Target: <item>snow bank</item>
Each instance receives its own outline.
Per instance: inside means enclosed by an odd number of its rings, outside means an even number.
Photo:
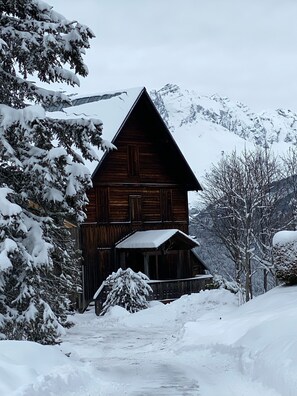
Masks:
[[[87,394],[88,384],[92,380],[92,369],[81,364],[79,365],[60,351],[58,346],[46,346],[31,342],[23,341],[1,341],[0,356],[0,395],[7,396],[13,395],[32,396],[72,395],[76,391],[81,391],[82,396]]]
[[[181,298],[167,305],[157,302],[151,302],[150,308],[136,312],[132,315],[117,315],[120,324],[129,327],[142,328],[156,326],[163,328],[173,327],[177,323],[183,323],[197,320],[215,310],[216,316],[220,316],[225,312],[233,311],[238,305],[238,298],[233,294],[223,289],[214,292],[209,290],[182,296]]]
[[[261,323],[248,331],[235,345],[243,348],[243,352],[241,358],[244,372],[248,374],[252,379],[259,380],[264,383],[277,390],[280,394],[293,396],[296,395],[297,383],[297,339],[296,335],[297,325],[297,321],[296,316],[290,316],[286,313],[277,317]]]
[[[164,395],[178,395],[182,394],[208,396],[295,396],[297,387],[297,287],[278,287],[239,307],[237,296],[223,289],[206,291],[182,297],[173,303],[165,305],[152,301],[150,308],[131,314],[119,307],[112,307],[104,317],[96,317],[92,310],[74,317],[75,326],[69,330],[61,346],[44,346],[28,342],[1,341],[0,346],[0,395],[10,396],[66,396],[71,395],[110,396],[150,394],[160,394],[156,389],[164,389]]]
[[[201,346],[210,348],[214,351],[223,350],[225,354],[237,359],[242,374],[260,382],[265,386],[272,388],[281,395],[288,396],[295,396],[297,387],[297,287],[278,287],[265,294],[258,297],[234,310],[228,312],[218,317],[216,310],[212,311],[207,317],[203,316],[202,321],[186,323],[184,329],[184,333],[179,343],[179,352],[186,351],[191,345],[191,348]]]
[[[249,373],[253,379],[256,379],[276,389],[281,395],[292,396],[296,395],[297,383],[297,308],[296,303],[297,291],[297,287],[284,287],[274,289],[266,295],[261,296],[245,306],[241,311],[246,316],[250,316],[252,324],[246,332],[235,344],[243,349],[242,361],[244,371]]]

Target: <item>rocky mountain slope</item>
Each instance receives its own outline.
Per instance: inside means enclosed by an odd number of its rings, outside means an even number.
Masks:
[[[257,114],[253,112],[245,105],[217,95],[207,96],[202,96],[195,91],[184,89],[172,84],[167,84],[163,88],[149,92],[159,111],[198,177],[202,176],[209,168],[211,164],[217,162],[222,155],[235,149],[251,148],[257,145],[264,147],[270,147],[278,154],[286,152],[290,146],[297,145],[297,115],[291,111],[279,109],[274,111],[268,111]]]

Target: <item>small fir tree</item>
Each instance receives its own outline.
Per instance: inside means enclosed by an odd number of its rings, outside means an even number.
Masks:
[[[68,296],[77,291],[79,274],[78,260],[73,248],[69,232],[64,229],[64,219],[80,223],[84,218],[84,207],[87,202],[85,191],[91,184],[91,176],[84,164],[84,159],[97,160],[93,145],[105,149],[111,146],[102,140],[102,122],[94,119],[62,120],[46,117],[45,107],[72,102],[65,94],[40,87],[37,83],[66,83],[72,86],[79,85],[78,75],[85,77],[88,71],[83,59],[85,49],[89,47],[89,41],[94,35],[88,27],[64,18],[42,0],[6,0],[0,2],[0,187],[1,206],[0,211],[0,338],[23,339],[47,343],[54,343],[67,325],[66,316],[71,304]]]
[[[104,315],[110,307],[117,305],[122,307],[132,313],[139,311],[148,307],[148,303],[147,299],[152,290],[148,283],[149,279],[146,275],[140,272],[136,273],[133,270],[129,268],[125,270],[119,268],[117,272],[113,272],[105,281],[106,286],[110,288],[110,292],[108,293],[107,298],[103,305],[103,308],[100,315]]]

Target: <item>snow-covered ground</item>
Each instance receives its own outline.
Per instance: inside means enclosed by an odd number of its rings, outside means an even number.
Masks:
[[[182,298],[168,305],[155,303],[148,309],[132,314],[119,307],[114,307],[105,317],[96,317],[92,310],[74,317],[76,325],[68,331],[61,344],[56,346],[44,346],[27,342],[0,341],[0,396],[76,396],[116,396],[120,395],[143,396],[155,395],[188,396],[295,396],[297,391],[297,287],[278,287],[246,304],[239,306],[237,297],[226,290],[206,291]]]

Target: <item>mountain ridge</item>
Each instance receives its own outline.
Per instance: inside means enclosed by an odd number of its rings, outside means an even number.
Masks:
[[[185,124],[195,123],[200,119],[222,126],[240,137],[257,145],[264,147],[268,147],[275,143],[283,142],[288,143],[297,144],[297,114],[289,110],[285,110],[280,108],[272,111],[264,111],[259,113],[255,113],[246,105],[240,102],[233,102],[228,97],[224,97],[214,94],[209,96],[199,95],[197,91],[180,88],[177,84],[167,84],[159,90],[154,90],[150,92],[151,98],[173,134],[177,127],[181,127]],[[180,125],[175,125],[177,120]]]

